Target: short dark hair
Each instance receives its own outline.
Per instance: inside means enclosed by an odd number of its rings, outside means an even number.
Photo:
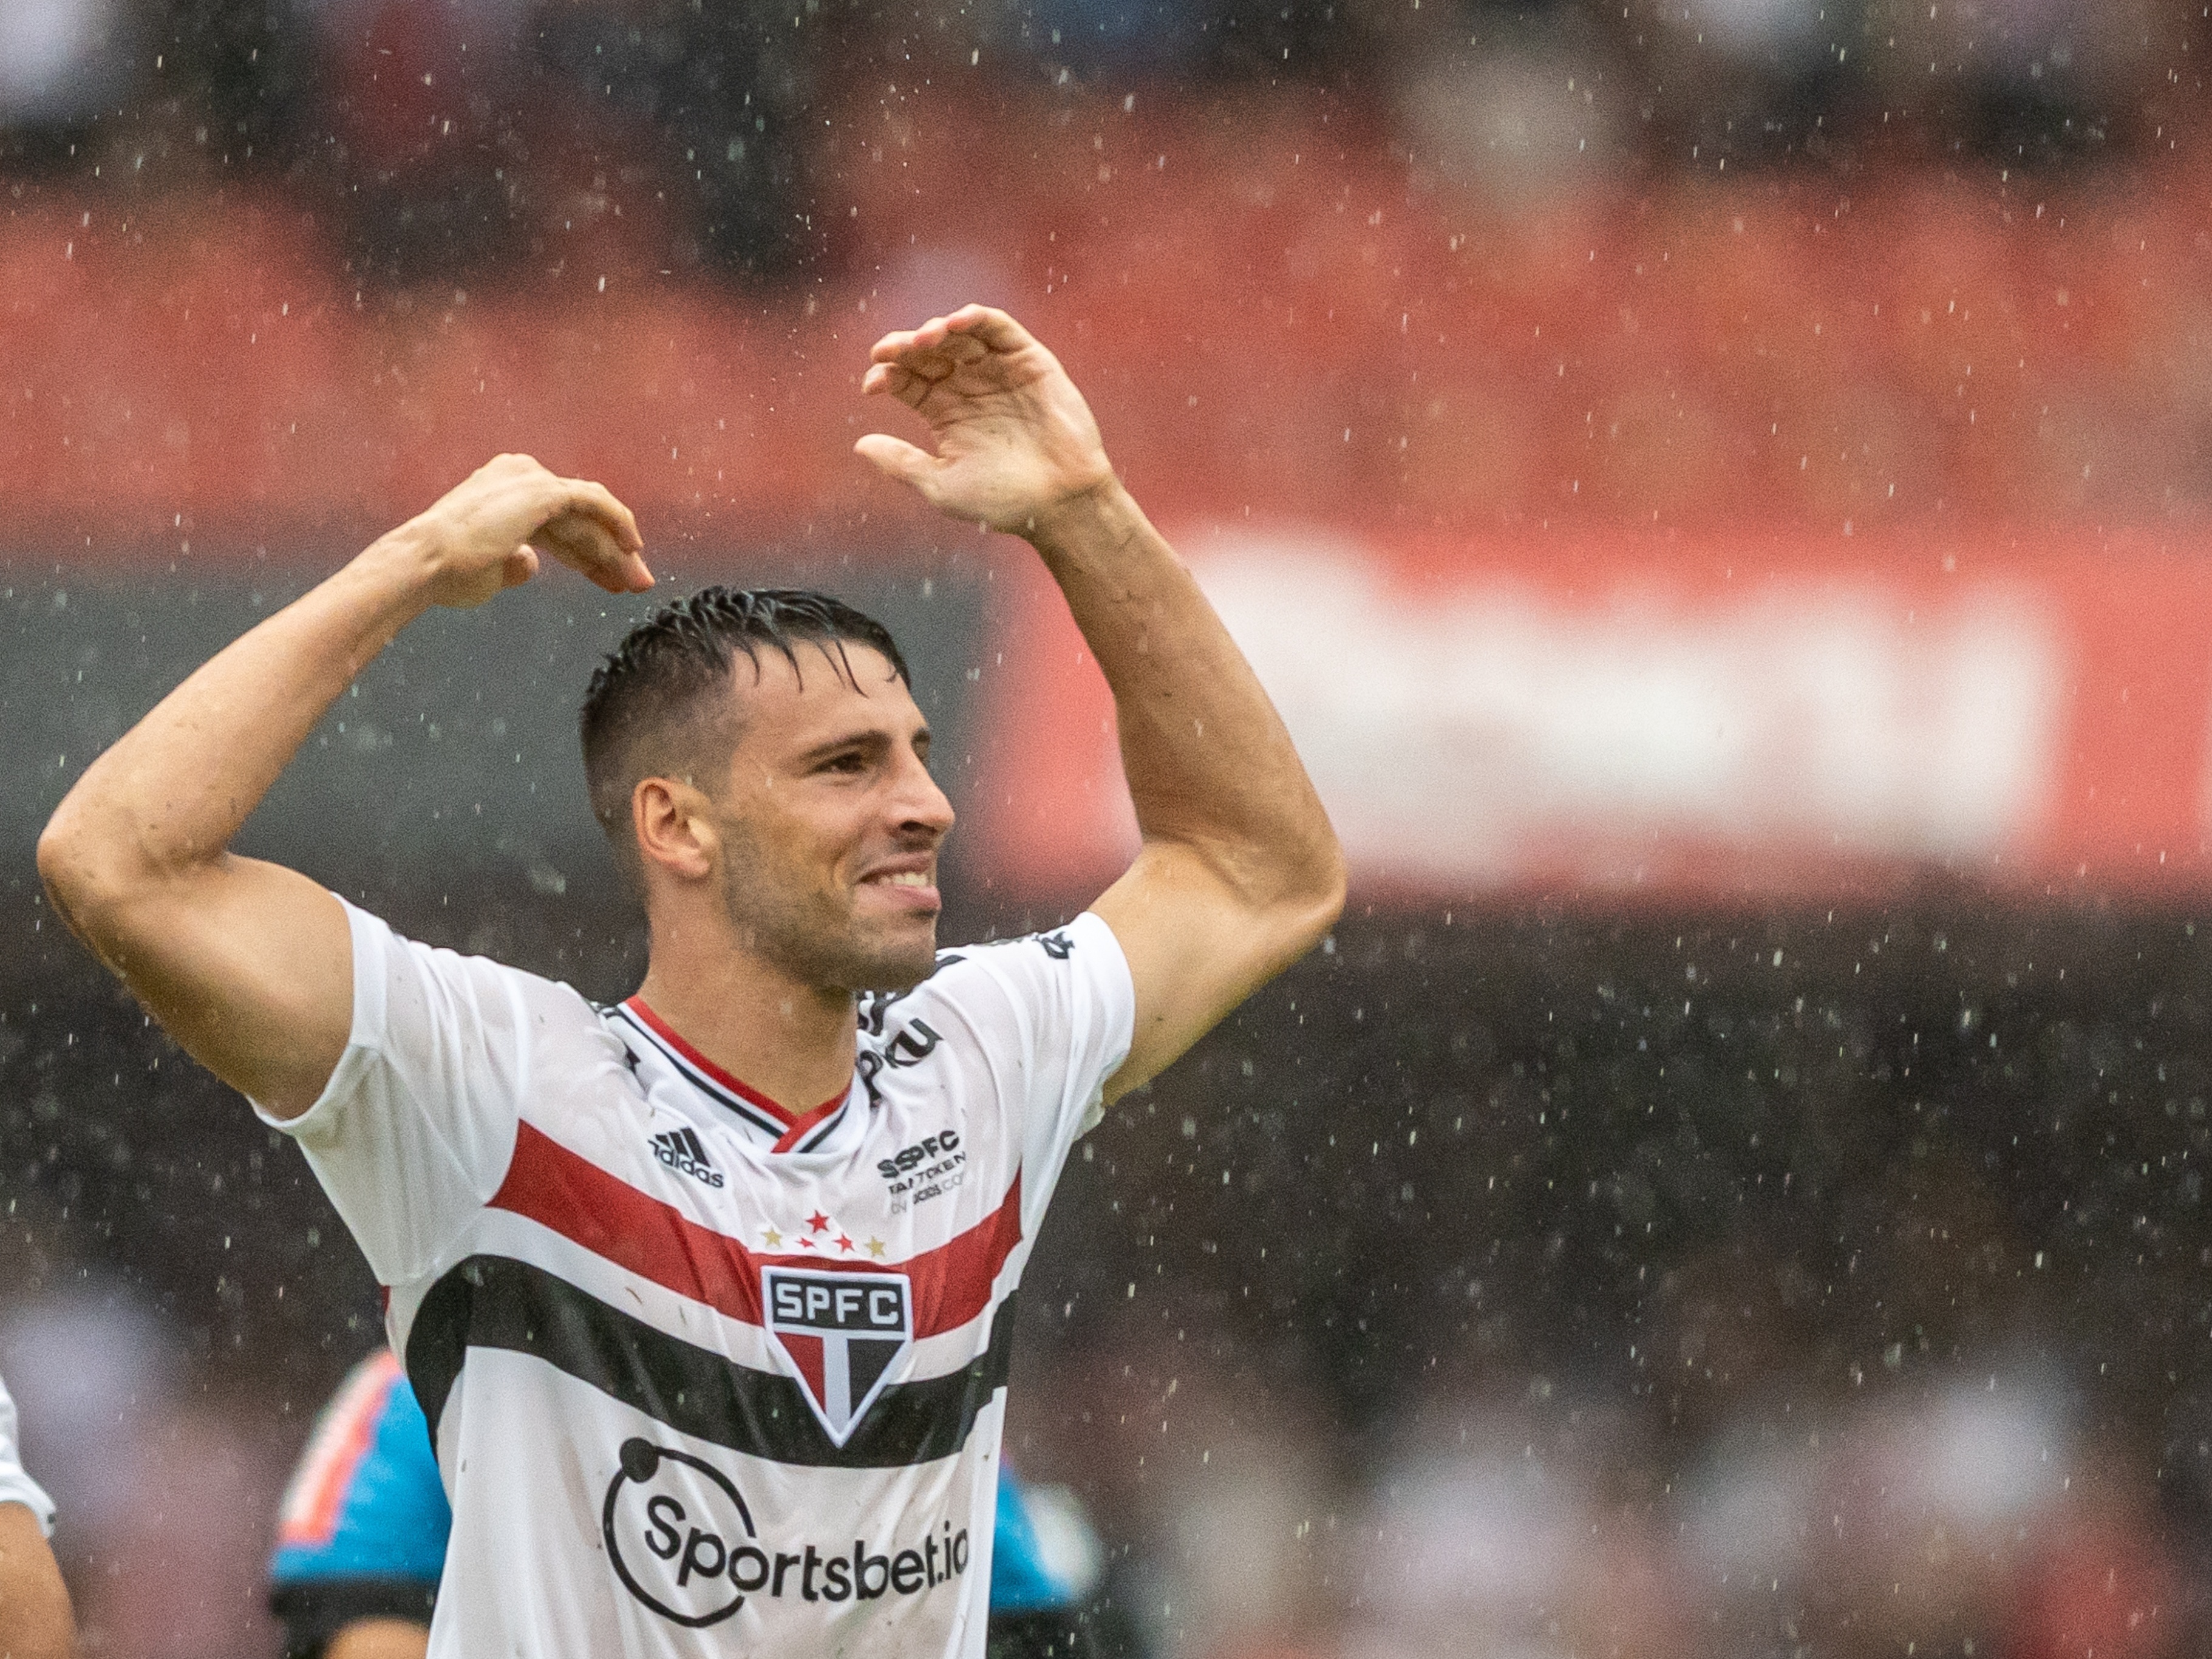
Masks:
[[[635,883],[641,874],[630,830],[630,798],[639,779],[678,769],[694,757],[681,751],[695,745],[702,720],[714,721],[726,738],[735,738],[721,708],[708,708],[709,699],[727,695],[734,660],[741,654],[758,671],[763,648],[775,650],[802,672],[798,647],[811,643],[839,677],[858,685],[846,646],[862,645],[884,655],[901,681],[912,685],[908,665],[884,625],[835,598],[811,590],[736,589],[717,584],[663,606],[631,630],[593,672],[580,711],[579,725],[591,805],[625,873]]]

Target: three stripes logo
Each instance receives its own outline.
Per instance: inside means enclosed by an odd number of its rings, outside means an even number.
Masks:
[[[715,1189],[725,1186],[725,1176],[713,1165],[696,1130],[688,1126],[653,1136],[652,1144],[654,1155],[661,1163]]]

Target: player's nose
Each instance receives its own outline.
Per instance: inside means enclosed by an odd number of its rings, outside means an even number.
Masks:
[[[901,769],[895,790],[892,808],[902,834],[927,836],[933,842],[943,838],[953,825],[956,815],[950,801],[929,770],[918,757],[909,757]]]

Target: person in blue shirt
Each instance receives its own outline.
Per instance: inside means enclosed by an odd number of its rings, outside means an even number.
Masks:
[[[452,1520],[424,1416],[397,1359],[387,1347],[373,1352],[349,1374],[319,1420],[284,1494],[271,1572],[270,1606],[285,1626],[287,1659],[422,1659]],[[1001,1461],[990,1590],[989,1659],[1102,1659],[1127,1650],[1124,1638],[1085,1613],[1099,1574],[1100,1547],[1074,1506],[1027,1490]]]

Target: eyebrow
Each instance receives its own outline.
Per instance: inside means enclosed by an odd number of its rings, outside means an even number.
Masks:
[[[797,758],[800,764],[809,764],[829,757],[842,750],[860,747],[878,751],[890,746],[898,740],[878,729],[869,729],[853,732],[826,741],[802,752]],[[916,745],[929,746],[933,734],[926,724],[914,733],[909,741]]]

